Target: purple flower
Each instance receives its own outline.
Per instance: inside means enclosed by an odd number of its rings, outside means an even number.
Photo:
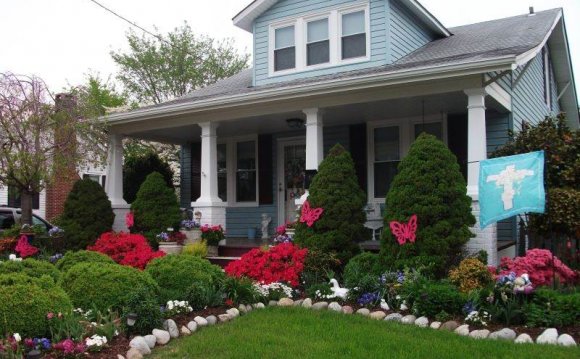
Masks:
[[[375,303],[379,300],[379,296],[378,293],[364,293],[359,297],[357,301],[359,305],[364,306],[374,303]]]

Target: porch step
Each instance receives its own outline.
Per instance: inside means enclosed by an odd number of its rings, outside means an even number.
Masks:
[[[370,240],[368,241],[364,241],[359,243],[360,248],[364,251],[373,252],[378,253],[380,250],[380,241],[374,241]]]
[[[206,259],[210,261],[211,264],[217,265],[223,268],[224,268],[231,262],[240,259],[240,257],[230,257],[219,256],[215,257],[206,257]]]
[[[259,240],[253,240],[242,238],[227,238],[224,244],[220,244],[218,248],[218,257],[240,257],[244,254],[255,248],[258,248],[264,244]]]

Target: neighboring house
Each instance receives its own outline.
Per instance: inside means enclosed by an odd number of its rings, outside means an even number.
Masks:
[[[351,152],[361,184],[368,196],[370,219],[379,217],[389,185],[397,171],[397,166],[418,134],[423,131],[433,134],[445,142],[457,157],[468,184],[467,192],[473,199],[473,209],[477,217],[479,161],[508,139],[508,129],[518,130],[524,121],[537,122],[547,115],[565,111],[571,127],[578,128],[577,99],[562,9],[556,9],[448,29],[416,1],[410,0],[255,0],[233,18],[233,24],[254,34],[253,67],[227,79],[169,102],[109,116],[111,146],[107,192],[118,214],[116,226],[121,229],[128,206],[122,199],[122,136],[182,144],[181,206],[191,206],[203,212],[202,222],[225,225],[228,237],[245,237],[248,227],[258,227],[263,213],[272,218],[270,229],[295,217],[294,199],[304,194],[306,184],[331,146],[339,142]],[[497,263],[498,239],[512,239],[515,229],[511,221],[481,229],[478,223],[473,230],[477,236],[467,244],[470,250],[487,250],[491,264]]]

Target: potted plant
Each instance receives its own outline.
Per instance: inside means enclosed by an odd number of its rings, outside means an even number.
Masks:
[[[182,230],[181,231],[186,237],[185,244],[192,244],[198,241],[201,237],[200,223],[194,219],[186,219],[181,221],[181,226]]]
[[[166,232],[162,232],[156,236],[159,243],[159,250],[164,252],[167,254],[176,254],[181,253],[184,242],[186,238],[184,234],[180,232],[175,232],[171,229]]]
[[[200,228],[202,233],[201,238],[206,241],[208,248],[208,252],[207,257],[213,257],[218,256],[218,246],[220,241],[225,238],[224,231],[221,225],[209,226],[210,225],[205,225]]]

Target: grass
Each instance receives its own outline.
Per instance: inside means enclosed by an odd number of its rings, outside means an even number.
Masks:
[[[487,358],[564,358],[568,359],[580,357],[580,349],[530,344],[526,345],[486,340],[476,340],[459,336],[452,333],[382,321],[376,321],[356,315],[345,315],[328,311],[312,311],[301,308],[270,308],[263,310],[257,310],[230,323],[204,328],[189,337],[175,340],[165,347],[154,349],[151,358],[340,358]]]

